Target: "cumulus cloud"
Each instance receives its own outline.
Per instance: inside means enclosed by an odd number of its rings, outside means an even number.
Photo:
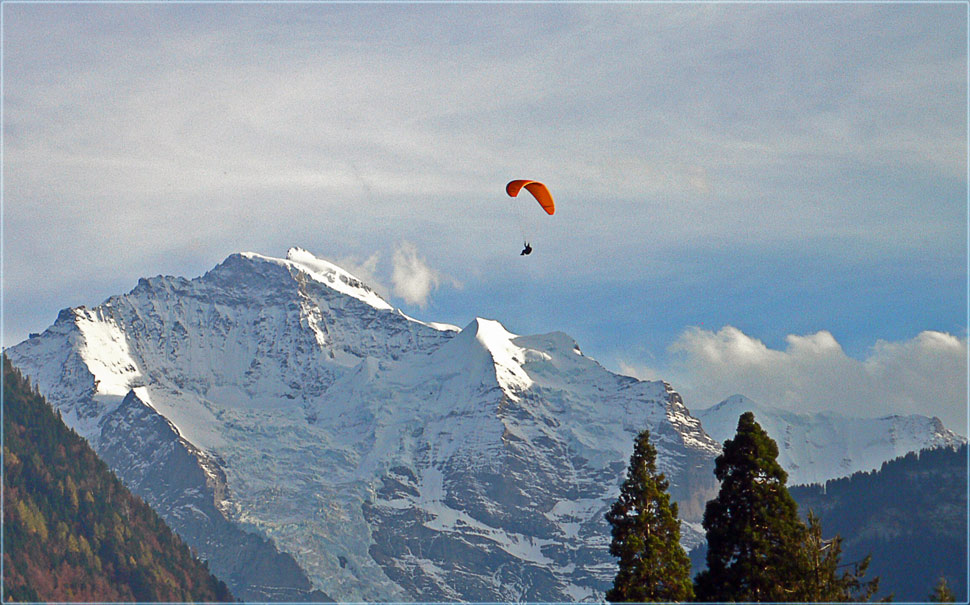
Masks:
[[[392,279],[394,294],[404,299],[406,303],[418,305],[421,309],[426,307],[431,293],[444,282],[459,287],[456,281],[429,267],[424,258],[419,255],[416,247],[411,242],[403,241],[394,252],[392,259],[393,268]]]
[[[684,331],[670,347],[671,361],[665,373],[692,406],[704,409],[735,393],[743,394],[762,403],[800,412],[835,411],[857,416],[879,416],[894,413],[939,416],[949,428],[965,433],[967,424],[967,340],[942,332],[924,331],[912,339],[898,342],[879,341],[871,347],[865,359],[856,359],[848,355],[830,332],[824,330],[809,335],[788,335],[784,349],[774,349],[730,325],[715,332],[694,327]],[[639,377],[647,377],[635,365],[627,365],[624,370]]]

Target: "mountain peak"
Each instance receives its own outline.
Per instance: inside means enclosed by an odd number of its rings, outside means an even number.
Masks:
[[[293,247],[288,250],[285,260],[252,252],[239,253],[241,257],[252,260],[259,260],[283,266],[293,271],[304,274],[315,281],[323,284],[338,292],[355,298],[377,309],[384,310],[392,310],[393,306],[383,299],[375,290],[360,279],[344,269],[329,261],[318,257],[306,250],[298,247]]]
[[[699,413],[704,413],[710,415],[715,415],[727,417],[732,416],[736,418],[742,414],[749,411],[754,413],[756,417],[755,420],[759,421],[762,416],[781,413],[781,410],[772,410],[763,406],[757,402],[741,394],[735,394],[726,398],[712,407],[705,410],[698,410]]]
[[[467,325],[448,343],[435,352],[434,356],[442,366],[461,368],[461,372],[469,376],[483,373],[483,379],[488,382],[496,381],[506,394],[514,400],[519,399],[515,393],[528,388],[533,382],[522,367],[526,360],[526,350],[512,343],[518,336],[510,332],[498,321],[476,317]]]
[[[612,579],[603,512],[614,497],[636,433],[649,426],[684,518],[696,525],[715,486],[711,468],[717,447],[664,385],[616,375],[581,354],[574,340],[560,332],[519,337],[496,320],[477,317],[462,329],[414,320],[389,305],[362,280],[303,249],[293,248],[281,259],[249,252],[234,253],[202,276],[191,279],[157,276],[95,307],[65,311],[54,328],[9,350],[12,359],[76,430],[116,461],[125,481],[141,486],[204,555],[228,571],[238,546],[227,527],[251,529],[290,555],[314,587],[347,601],[578,601],[598,598]],[[243,592],[279,584],[229,574]],[[142,414],[135,419],[122,404],[134,389]],[[209,525],[197,525],[200,501],[208,502]],[[163,455],[179,456],[178,468],[155,463]],[[701,534],[689,524],[683,539],[695,544]],[[468,573],[467,560],[481,561],[480,572]]]
[[[494,320],[479,317],[475,317],[463,331],[469,331],[475,335],[476,339],[480,342],[487,348],[492,348],[488,345],[501,346],[519,336],[509,332],[501,322]]]

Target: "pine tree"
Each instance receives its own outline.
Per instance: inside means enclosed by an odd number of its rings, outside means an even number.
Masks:
[[[933,592],[929,597],[929,602],[944,603],[955,603],[956,601],[955,595],[949,587],[945,576],[941,576]]]
[[[752,412],[747,412],[740,417],[735,438],[725,442],[723,452],[715,461],[715,474],[721,485],[718,496],[707,504],[703,521],[708,543],[707,569],[697,575],[695,590],[699,599],[705,601],[795,601],[800,600],[806,566],[803,548],[807,531],[797,514],[797,505],[786,489],[787,474],[777,462],[778,446],[755,421]]]
[[[805,570],[799,575],[802,579],[798,600],[809,602],[835,602],[868,601],[878,591],[879,577],[864,582],[863,579],[872,557],[868,556],[861,561],[852,565],[852,570],[838,573],[838,569],[847,567],[841,563],[842,549],[842,540],[840,536],[827,540],[822,538],[822,531],[819,519],[810,511],[808,517],[808,524],[802,554]]]
[[[611,554],[619,558],[619,569],[612,588],[606,593],[606,599],[612,602],[627,601],[642,602],[665,601],[685,601],[693,598],[689,558],[680,544],[680,529],[677,504],[671,502],[667,492],[668,480],[656,469],[656,450],[649,440],[649,431],[645,430],[638,435],[628,469],[619,497],[605,517],[612,527]]]

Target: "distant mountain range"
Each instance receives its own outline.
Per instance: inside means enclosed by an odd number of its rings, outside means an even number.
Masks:
[[[741,412],[729,401],[694,417],[669,383],[641,381],[611,372],[586,356],[566,333],[516,336],[497,321],[475,318],[465,328],[418,321],[396,310],[360,279],[304,250],[292,249],[284,259],[237,253],[198,279],[155,276],[93,308],[64,309],[51,327],[7,351],[12,360],[134,491],[146,499],[210,564],[237,596],[251,600],[500,601],[600,601],[616,570],[608,549],[610,531],[602,515],[618,494],[636,433],[648,427],[681,514],[685,546],[701,543],[703,506],[716,490],[712,464]],[[819,420],[801,416],[776,427],[769,409],[754,412],[780,444],[811,481],[846,475],[908,446],[918,450],[938,443],[932,420],[904,422],[859,421],[857,432],[871,436],[865,443],[837,430],[822,431]],[[834,459],[801,451],[817,443],[836,452]],[[773,434],[778,428],[791,433],[788,441]]]
[[[858,472],[878,469],[885,462],[921,449],[958,446],[965,443],[967,439],[944,427],[940,419],[916,415],[904,416],[892,415],[874,419],[851,417],[833,412],[800,414],[759,404],[741,395],[735,395],[708,409],[694,412],[708,434],[720,443],[734,436],[740,415],[748,411],[754,412],[756,421],[779,446],[779,462],[788,474],[788,485],[820,483]]]

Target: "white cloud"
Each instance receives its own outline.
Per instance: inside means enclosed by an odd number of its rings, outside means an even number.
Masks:
[[[356,256],[345,257],[335,261],[337,265],[361,280],[374,290],[381,296],[386,298],[390,290],[378,276],[378,268],[381,256],[379,252],[375,252],[369,256],[366,260],[360,261]]]
[[[393,267],[392,278],[394,294],[404,299],[407,303],[416,305],[422,308],[426,307],[431,293],[444,281],[458,287],[458,282],[429,267],[423,257],[419,256],[417,249],[411,242],[403,241],[395,251],[392,258]]]
[[[392,255],[390,277],[391,286],[387,286],[388,271],[386,262],[382,262],[381,252],[375,252],[363,261],[352,255],[335,261],[337,265],[343,268],[366,283],[385,299],[395,295],[409,304],[416,305],[422,309],[426,307],[433,292],[442,285],[461,286],[458,281],[429,266],[427,261],[418,251],[417,246],[408,241],[400,241]]]
[[[540,226],[549,234],[527,265],[537,274],[562,276],[564,284],[609,273],[623,283],[684,263],[670,248],[786,247],[872,262],[957,256],[962,271],[964,246],[965,56],[959,6],[915,7],[909,12],[880,7],[680,6],[644,3],[632,5],[461,5],[449,10],[408,5],[254,5],[242,10],[228,5],[12,5],[5,14],[4,81],[4,229],[18,236],[4,242],[4,288],[26,294],[5,304],[7,322],[32,325],[37,304],[48,305],[45,318],[78,298],[27,296],[43,274],[53,291],[74,293],[77,281],[89,285],[86,302],[113,290],[105,280],[163,273],[194,275],[237,250],[272,252],[298,243],[329,256],[366,255],[404,238],[428,253],[428,262],[455,275],[508,276],[506,266],[492,261],[503,226],[504,182],[521,175],[553,184],[561,211]],[[426,304],[441,278],[411,271],[409,296]],[[519,289],[509,288],[489,295],[514,300]],[[622,321],[620,308],[601,311]]]
[[[698,328],[685,330],[669,348],[672,360],[664,374],[684,396],[689,405],[700,408],[708,407],[737,392],[766,404],[801,412],[834,410],[851,415],[880,416],[894,413],[939,416],[950,429],[967,432],[967,340],[942,332],[924,331],[912,339],[899,342],[878,341],[862,361],[848,356],[832,334],[825,330],[806,335],[788,335],[785,350],[774,349],[730,325],[715,332]],[[639,377],[651,377],[658,373],[626,364],[623,370]]]
[[[664,380],[665,378],[664,373],[650,366],[637,363],[632,363],[626,360],[619,360],[618,365],[620,373],[629,376],[635,377],[641,380],[651,381]]]

